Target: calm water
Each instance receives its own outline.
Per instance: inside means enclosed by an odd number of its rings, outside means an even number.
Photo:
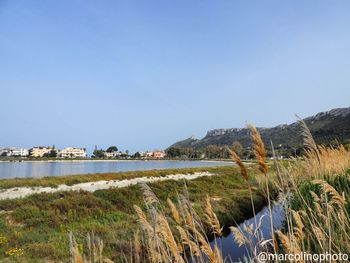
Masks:
[[[245,257],[250,257],[247,247],[243,246],[239,247],[234,241],[232,233],[228,232],[228,235],[218,238],[211,242],[212,247],[216,242],[221,249],[223,256],[228,259],[228,262],[237,262]],[[270,239],[271,237],[271,230],[269,219],[269,210],[267,206],[263,210],[256,214],[256,222],[260,223],[258,222],[261,218],[262,222],[260,230],[262,231],[265,240]],[[283,204],[282,205],[283,201],[282,201],[272,206],[272,214],[274,230],[282,228],[284,224],[285,220],[285,216]],[[256,229],[255,224],[255,218],[251,218],[246,220],[241,224],[239,226],[245,236],[250,237],[243,229],[243,224],[248,225],[253,224],[253,229]],[[257,240],[253,240],[254,244],[257,244]]]
[[[99,161],[76,161],[72,162],[66,161],[68,162],[0,162],[0,178],[31,177],[57,176],[66,175],[96,173],[101,173],[125,171],[140,170],[164,169],[171,168],[180,168],[203,167],[216,166],[233,165],[232,163],[222,162],[196,161],[114,161],[103,162]]]

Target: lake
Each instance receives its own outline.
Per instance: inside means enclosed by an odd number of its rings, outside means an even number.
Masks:
[[[124,171],[143,170],[162,169],[181,168],[204,167],[222,166],[229,165],[233,165],[233,163],[229,162],[199,161],[167,161],[162,161],[61,161],[57,162],[53,161],[43,162],[0,162],[0,178],[14,178],[33,177],[56,176],[79,174],[101,173],[118,172]]]

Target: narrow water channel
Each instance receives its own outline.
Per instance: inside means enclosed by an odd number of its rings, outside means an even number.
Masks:
[[[217,243],[222,252],[223,257],[227,259],[228,262],[237,262],[245,257],[249,258],[251,256],[248,248],[244,245],[240,247],[235,243],[232,232],[227,231],[226,235],[217,238],[210,242],[213,247]],[[243,230],[243,225],[249,225],[253,224],[253,229],[256,229],[255,221],[259,223],[262,219],[262,223],[260,229],[262,231],[264,239],[266,240],[271,238],[271,230],[269,218],[269,210],[266,205],[260,212],[256,214],[256,221],[253,217],[246,220],[239,225],[239,227],[246,236],[250,236]],[[283,201],[280,201],[275,203],[272,207],[272,213],[274,231],[280,229],[284,226],[285,216]],[[258,240],[252,240],[254,245],[257,244]]]

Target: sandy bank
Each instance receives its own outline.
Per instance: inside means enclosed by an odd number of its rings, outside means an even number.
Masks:
[[[161,177],[142,177],[130,179],[118,180],[110,180],[108,181],[104,180],[93,182],[81,183],[70,186],[62,184],[55,188],[51,187],[17,187],[8,189],[0,190],[0,200],[9,199],[22,198],[33,194],[40,193],[50,193],[62,191],[78,191],[82,190],[92,192],[103,189],[127,187],[139,183],[148,183],[160,181],[171,180],[183,180],[181,179],[192,180],[201,177],[209,176],[213,176],[214,174],[207,172],[198,172],[191,174],[178,174],[168,175]]]

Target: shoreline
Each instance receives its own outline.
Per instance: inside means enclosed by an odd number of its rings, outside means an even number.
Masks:
[[[177,161],[179,160],[75,160],[71,161],[59,160],[55,160],[51,161],[37,161],[15,162],[0,162],[0,170],[3,171],[0,176],[0,180],[23,179],[37,179],[49,177],[75,176],[79,175],[81,176],[95,174],[101,174],[127,172],[134,172],[158,170],[178,169],[227,166],[235,165],[234,162],[225,161],[190,160],[192,161],[183,160]]]
[[[99,181],[103,180],[105,181],[130,179],[142,177],[156,177],[169,175],[174,174],[191,174],[195,173],[208,172],[215,173],[216,171],[224,169],[228,167],[235,167],[235,165],[220,165],[216,166],[205,166],[182,168],[148,169],[142,170],[124,171],[100,173],[96,173],[76,174],[56,176],[30,177],[2,178],[0,180],[0,190],[18,187],[57,187],[63,184],[71,186],[72,185],[80,183],[86,183]]]
[[[123,162],[142,161],[151,161],[149,160],[136,160],[138,159],[132,160],[128,160],[110,159],[95,159],[97,160],[91,159],[85,159],[87,160],[81,159],[73,159],[53,160],[24,160],[20,159],[22,160],[0,160],[0,164],[1,162],[8,163],[19,163],[23,162],[28,163],[38,163],[42,162],[44,163],[67,162],[71,163],[69,162]],[[153,161],[159,161],[157,160],[150,160]]]
[[[233,161],[229,160],[215,160],[193,159],[124,159],[95,159],[97,160],[91,159],[74,159],[54,160],[56,159],[50,160],[25,160],[22,159],[18,160],[0,160],[0,163],[19,163],[23,162],[28,163],[37,163],[44,162],[42,163],[69,162],[154,162],[163,162],[167,161],[172,162],[180,162],[187,161],[192,162],[196,161],[201,162],[225,162],[230,163]]]

